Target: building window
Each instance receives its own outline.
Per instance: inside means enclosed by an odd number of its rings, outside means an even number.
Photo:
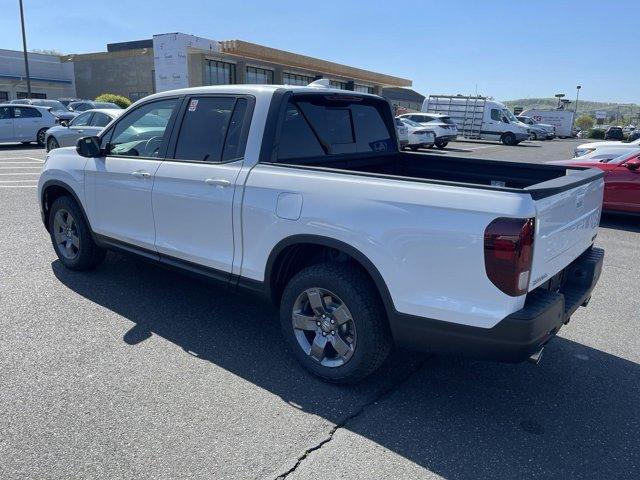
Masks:
[[[129,99],[133,102],[145,97],[148,95],[148,92],[130,92],[129,95]]]
[[[42,93],[36,93],[32,92],[30,97],[27,92],[17,92],[17,99],[24,99],[28,98],[35,99],[45,99],[47,98],[46,94]]]
[[[314,81],[314,77],[310,76],[284,72],[283,75],[283,84],[288,85],[305,86]]]
[[[0,103],[1,103],[8,100],[9,99],[8,92],[6,91],[0,91]]]
[[[355,83],[354,90],[355,91],[365,93],[373,94],[374,92],[374,87],[364,85],[356,84]]]
[[[248,66],[246,69],[246,73],[245,84],[273,84],[274,72],[271,70]]]
[[[236,84],[236,68],[235,64],[212,60],[207,60],[205,66],[205,85],[213,85]]]
[[[347,88],[347,82],[332,80],[330,81],[330,86],[336,88],[344,90],[348,89]]]

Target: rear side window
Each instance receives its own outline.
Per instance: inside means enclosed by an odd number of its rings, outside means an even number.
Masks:
[[[387,104],[377,101],[369,101],[361,97],[335,97],[315,96],[289,100],[280,135],[280,143],[278,149],[278,159],[283,160],[349,153],[361,153],[389,151],[395,148],[395,132],[391,132],[385,121],[383,110]]]
[[[89,122],[91,118],[92,114],[92,112],[86,112],[79,115],[73,119],[70,123],[70,125],[76,127],[89,125]]]
[[[221,162],[223,147],[236,101],[235,97],[199,97],[201,98],[190,98],[182,123],[177,141],[174,159],[213,162]]]
[[[43,116],[37,109],[28,107],[19,107],[14,107],[14,118],[35,118]]]

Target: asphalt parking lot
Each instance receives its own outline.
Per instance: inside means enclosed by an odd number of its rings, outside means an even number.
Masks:
[[[111,252],[102,266],[90,273],[67,272],[57,259],[39,217],[35,186],[44,156],[44,149],[0,144],[0,359],[0,478],[167,478],[353,479],[374,478],[412,479],[547,478],[640,478],[640,267],[639,263],[640,221],[632,218],[605,215],[596,244],[606,249],[604,272],[588,308],[579,310],[546,350],[539,366],[498,364],[396,351],[380,372],[358,386],[329,386],[307,375],[284,350],[274,309],[250,297],[232,294],[215,286]],[[556,140],[509,147],[486,143],[455,142],[438,154],[540,162],[570,157],[577,140]]]

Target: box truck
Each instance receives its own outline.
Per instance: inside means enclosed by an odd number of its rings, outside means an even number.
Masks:
[[[555,127],[556,136],[562,138],[571,137],[574,118],[574,112],[570,110],[528,109],[521,113],[521,115],[530,117],[537,123],[549,124]]]
[[[423,112],[441,114],[446,115],[458,125],[458,134],[469,139],[479,139],[500,141],[506,145],[516,145],[522,141],[529,139],[530,135],[528,127],[517,119],[507,108],[504,104],[493,100],[488,97],[476,96],[448,95],[430,95],[423,103]]]

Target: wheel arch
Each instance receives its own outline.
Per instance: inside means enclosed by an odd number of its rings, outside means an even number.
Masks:
[[[74,199],[81,211],[85,221],[90,228],[89,220],[83,205],[74,189],[66,183],[59,180],[48,180],[42,186],[40,202],[42,214],[42,219],[46,229],[49,230],[49,215],[51,206],[56,199],[62,196],[69,196]]]
[[[358,249],[342,241],[333,238],[315,235],[301,234],[288,237],[277,243],[271,251],[266,264],[264,279],[264,287],[269,298],[277,305],[288,280],[296,273],[307,266],[320,262],[312,260],[296,270],[288,271],[286,261],[296,254],[296,247],[305,248],[304,253],[312,252],[316,253],[322,251],[327,252],[334,251],[347,256],[363,269],[373,281],[384,305],[389,318],[395,311],[391,295],[382,275],[370,259]]]

